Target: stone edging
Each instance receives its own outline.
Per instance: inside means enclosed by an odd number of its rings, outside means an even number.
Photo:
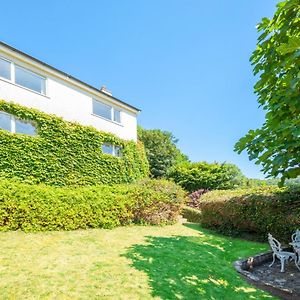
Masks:
[[[272,251],[267,251],[269,252],[262,253],[254,256],[247,259],[237,260],[239,261],[234,262],[234,266],[238,273],[242,275],[248,282],[254,285],[259,288],[267,291],[273,295],[287,300],[293,300],[300,299],[300,295],[291,290],[287,289],[282,289],[277,286],[273,285],[270,283],[262,280],[253,274],[252,275],[251,271],[253,267],[258,266],[267,262],[272,262]]]

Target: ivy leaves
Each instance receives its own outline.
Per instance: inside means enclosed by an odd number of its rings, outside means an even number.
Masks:
[[[259,78],[254,88],[257,95],[259,104],[266,112],[266,118],[262,127],[255,130],[251,130],[235,144],[235,150],[239,153],[246,150],[250,159],[256,161],[256,164],[262,165],[262,170],[270,177],[282,177],[282,184],[286,178],[293,178],[300,175],[300,4],[299,0],[287,0],[278,4],[276,13],[272,19],[263,18],[257,29],[261,34],[258,39],[257,47],[250,59],[251,62],[254,67],[253,71]]]

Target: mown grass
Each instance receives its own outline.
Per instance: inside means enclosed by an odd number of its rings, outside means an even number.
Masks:
[[[200,228],[192,224],[185,226],[177,224],[172,226],[157,227],[151,226],[142,226],[122,227],[111,230],[98,229],[67,232],[50,232],[26,234],[22,232],[0,232],[0,299],[269,299],[273,297],[253,287],[246,283],[233,269],[232,262],[237,259],[266,250],[267,246],[263,244],[228,238]]]

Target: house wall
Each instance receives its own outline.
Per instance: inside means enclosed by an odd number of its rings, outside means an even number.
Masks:
[[[0,57],[3,57],[40,75],[47,78],[46,83],[46,95],[42,95],[38,93],[17,85],[0,77],[0,99],[20,104],[29,107],[37,109],[50,114],[54,114],[63,118],[68,121],[75,121],[83,125],[90,125],[99,130],[112,133],[125,140],[137,140],[137,111],[119,102],[114,100],[108,96],[104,95],[93,90],[78,82],[70,77],[64,76],[48,67],[42,65],[4,47],[0,45]],[[121,110],[121,124],[114,122],[92,114],[92,106],[93,98]]]

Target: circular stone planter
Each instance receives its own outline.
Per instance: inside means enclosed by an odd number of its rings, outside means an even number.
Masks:
[[[276,261],[272,267],[268,267],[272,260],[272,251],[267,252],[259,254],[249,258],[236,261],[234,264],[235,269],[250,283],[261,289],[268,291],[271,295],[277,296],[283,299],[291,300],[295,300],[300,299],[300,271],[296,267],[293,262],[290,263],[285,266],[285,272],[283,273],[280,272],[280,262]]]

